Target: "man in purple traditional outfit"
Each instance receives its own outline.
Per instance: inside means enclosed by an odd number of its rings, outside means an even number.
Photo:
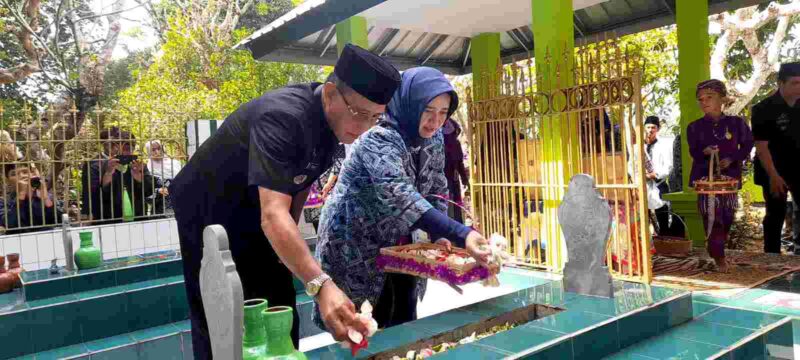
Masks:
[[[723,104],[728,101],[726,87],[721,81],[713,79],[698,83],[696,95],[705,117],[692,122],[687,129],[687,140],[693,160],[690,176],[690,183],[693,187],[695,182],[708,174],[712,156],[715,152],[719,157],[720,174],[738,180],[741,187],[743,162],[748,158],[753,145],[753,137],[750,129],[741,117],[725,115],[722,111]],[[725,259],[724,249],[733,220],[738,203],[737,193],[714,195],[699,195],[698,206],[702,216],[707,235],[707,248],[711,256],[715,261],[720,272],[728,272],[728,265]]]

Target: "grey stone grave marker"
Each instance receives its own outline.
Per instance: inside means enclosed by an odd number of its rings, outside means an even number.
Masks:
[[[230,252],[227,234],[223,227],[219,225],[212,225],[204,228],[203,239],[204,246],[200,272],[200,287],[203,306],[207,320],[213,359],[241,360],[243,356],[242,350],[243,326],[243,288]]]
[[[595,181],[591,176],[584,174],[579,174],[572,177],[566,194],[558,210],[558,219],[565,237],[568,254],[568,258],[564,271],[564,285],[566,291],[587,295],[607,297],[613,297],[613,289],[612,280],[608,269],[605,265],[604,258],[611,229],[611,209],[607,202],[595,188]]]

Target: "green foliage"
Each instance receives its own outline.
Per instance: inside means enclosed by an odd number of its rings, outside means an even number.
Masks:
[[[152,59],[154,55],[152,50],[149,49],[131,53],[126,57],[114,60],[108,65],[104,74],[104,88],[103,93],[100,97],[99,102],[100,106],[112,107],[118,100],[118,93],[132,86],[135,81],[132,73],[138,69],[146,67]]]
[[[670,26],[625,36],[620,39],[620,44],[623,49],[627,48],[633,53],[644,59],[644,68],[642,82],[643,104],[646,115],[656,115],[667,121],[667,126],[665,130],[669,131],[677,125],[677,119],[670,119],[671,115],[670,109],[676,107],[678,102],[678,62],[677,33],[674,26]]]
[[[247,29],[236,29],[230,43],[203,45],[203,33],[190,28],[187,19],[176,17],[171,20],[169,29],[164,36],[166,40],[150,65],[133,70],[132,77],[137,80],[128,88],[118,93],[118,102],[116,106],[118,117],[105,125],[115,123],[131,129],[138,138],[176,139],[172,145],[182,147],[182,143],[178,141],[183,135],[186,121],[199,119],[222,119],[244,103],[258,97],[266,91],[289,84],[319,80],[325,75],[320,67],[284,63],[272,63],[255,61],[249,51],[230,49],[233,45],[249,33]]]

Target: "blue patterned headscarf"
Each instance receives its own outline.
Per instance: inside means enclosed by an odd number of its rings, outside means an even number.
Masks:
[[[429,67],[416,67],[403,72],[401,76],[401,83],[387,107],[388,121],[387,125],[397,128],[408,146],[417,146],[422,140],[419,134],[420,118],[428,104],[439,95],[449,92],[451,99],[448,114],[448,118],[454,113],[458,105],[458,97],[454,89],[441,71]]]

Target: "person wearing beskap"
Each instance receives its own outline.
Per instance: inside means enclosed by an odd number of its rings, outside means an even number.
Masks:
[[[698,83],[696,93],[697,99],[704,116],[690,123],[686,132],[692,163],[690,178],[690,186],[694,187],[696,181],[704,180],[711,170],[718,171],[720,175],[737,180],[739,189],[741,185],[743,164],[749,157],[753,146],[753,138],[751,130],[742,118],[725,114],[722,109],[732,101],[728,96],[726,85],[720,80],[712,79]],[[702,217],[707,239],[707,249],[709,254],[715,261],[718,271],[726,273],[730,270],[725,255],[725,245],[728,240],[738,204],[738,196],[736,192],[716,195],[698,194],[698,209]]]
[[[657,231],[659,235],[672,235],[670,231],[671,227],[671,221],[670,206],[669,202],[663,200],[662,195],[670,192],[668,181],[668,177],[672,170],[673,166],[672,151],[671,144],[665,140],[659,138],[660,125],[660,119],[656,116],[648,116],[645,121],[645,136],[644,140],[646,157],[648,166],[646,166],[646,174],[648,194],[648,207],[655,212],[656,218]]]
[[[752,110],[752,121],[757,157],[754,174],[755,183],[762,187],[766,204],[766,213],[763,220],[764,242],[764,253],[781,253],[781,232],[787,207],[787,192],[796,200],[800,196],[800,161],[797,156],[800,152],[800,62],[782,64],[778,73],[778,90],[774,94],[755,105]],[[800,239],[794,234],[795,254],[800,254],[797,248],[800,244]]]
[[[295,308],[296,295],[293,284],[292,273],[306,284],[306,292],[315,299],[322,311],[327,327],[336,339],[345,341],[349,327],[367,335],[369,324],[357,319],[354,305],[317,263],[300,233],[297,223],[311,184],[331,165],[333,152],[339,143],[350,143],[377,123],[400,82],[400,74],[387,60],[349,43],[343,50],[333,72],[326,82],[291,85],[271,91],[243,105],[228,117],[214,135],[204,142],[172,182],[169,189],[178,226],[187,295],[189,300],[194,355],[195,359],[211,359],[209,335],[199,287],[199,276],[202,254],[202,233],[208,225],[218,224],[224,227],[228,235],[231,253],[243,286],[245,299],[266,298],[271,306],[287,306]],[[295,309],[291,335],[296,347],[299,341],[299,320]]]

